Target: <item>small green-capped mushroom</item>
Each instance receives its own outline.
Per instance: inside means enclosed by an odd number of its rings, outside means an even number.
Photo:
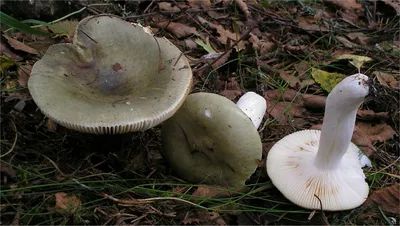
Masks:
[[[28,84],[29,90],[35,102],[42,112],[57,123],[72,129],[90,133],[121,133],[144,130],[154,127],[173,115],[181,105],[191,89],[192,75],[189,64],[178,48],[165,38],[154,37],[141,26],[131,24],[111,15],[101,15],[85,18],[78,24],[72,44],[56,44],[50,47],[44,57],[34,65]]]
[[[190,95],[175,115],[165,122],[162,127],[162,138],[163,152],[164,156],[171,167],[178,175],[187,180],[192,182],[234,186],[241,186],[257,168],[257,162],[261,159],[262,151],[262,144],[257,130],[252,121],[235,103],[224,97],[216,94],[208,93],[196,93]]]

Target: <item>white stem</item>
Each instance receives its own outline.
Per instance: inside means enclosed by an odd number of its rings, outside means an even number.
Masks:
[[[261,123],[267,108],[266,100],[261,96],[253,92],[247,92],[238,100],[237,105],[251,120],[256,128],[258,128]]]
[[[338,167],[341,160],[348,148],[350,144],[355,124],[357,110],[369,92],[369,87],[367,83],[368,77],[362,74],[355,74],[344,79],[336,85],[327,98],[324,118],[321,133],[318,151],[315,161],[316,166],[321,169],[334,169]]]

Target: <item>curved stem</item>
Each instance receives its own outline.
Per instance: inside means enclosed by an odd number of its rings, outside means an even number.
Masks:
[[[368,77],[359,73],[348,77],[338,83],[328,96],[326,102],[326,108],[321,133],[318,151],[315,161],[316,166],[320,169],[325,169],[330,170],[338,167],[342,158],[349,148],[355,125],[357,110],[362,103],[365,96],[368,95],[369,89],[367,82]]]

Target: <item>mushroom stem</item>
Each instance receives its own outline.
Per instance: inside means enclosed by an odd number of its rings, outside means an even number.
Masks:
[[[328,96],[326,102],[325,114],[321,131],[320,142],[317,155],[314,163],[319,168],[328,170],[337,168],[342,158],[348,149],[352,136],[355,125],[357,109],[358,109],[369,92],[369,87],[367,83],[368,77],[362,74],[357,74],[347,77],[337,84]]]
[[[264,116],[267,107],[266,100],[261,96],[253,92],[247,92],[238,100],[237,105],[251,120],[257,129],[260,125]]]

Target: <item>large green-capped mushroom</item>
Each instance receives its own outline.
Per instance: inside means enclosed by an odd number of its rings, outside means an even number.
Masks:
[[[190,91],[192,80],[192,73],[188,62],[179,49],[165,38],[154,37],[141,26],[129,23],[111,15],[100,15],[85,18],[78,24],[72,44],[57,44],[50,47],[44,57],[34,65],[28,84],[29,90],[35,102],[44,114],[58,123],[68,128],[80,131],[99,134],[106,133],[121,133],[144,130],[154,127],[173,115],[183,102]]]
[[[265,99],[259,96],[257,98],[255,93],[250,93],[245,98],[247,103],[241,103],[240,107],[227,98],[216,94],[208,93],[195,93],[189,95],[184,103],[174,116],[163,123],[161,136],[164,156],[172,169],[181,177],[191,182],[233,186],[242,186],[245,182],[254,172],[258,166],[257,162],[261,159],[262,151],[262,145],[260,137],[257,130],[258,124],[257,120],[265,114],[266,106]],[[240,108],[243,108],[253,113],[248,115]],[[255,110],[250,111],[251,107],[260,108]]]

